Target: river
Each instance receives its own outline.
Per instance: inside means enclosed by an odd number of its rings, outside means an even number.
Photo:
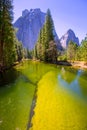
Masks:
[[[0,79],[0,130],[28,130],[29,120],[30,120],[32,125],[29,129],[30,130],[87,130],[87,71],[85,70],[75,69],[71,67],[58,66],[49,64],[36,62],[32,61],[27,61],[23,63],[21,63],[12,69],[7,71]],[[28,118],[30,118],[31,107],[35,93],[37,94],[36,103],[34,109],[34,113],[31,118],[31,120]],[[37,87],[37,92],[36,90]]]

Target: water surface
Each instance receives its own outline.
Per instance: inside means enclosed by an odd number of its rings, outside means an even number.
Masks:
[[[0,79],[0,130],[26,130],[28,124],[31,106],[36,87],[38,88],[37,90],[37,94],[36,105],[34,109],[34,114],[31,121],[32,125],[33,126],[29,129],[32,130],[87,130],[87,72],[85,71],[74,69],[70,67],[67,67],[52,65],[36,62],[26,61],[28,62],[22,63],[17,66],[12,70],[10,70],[5,74],[4,79]]]

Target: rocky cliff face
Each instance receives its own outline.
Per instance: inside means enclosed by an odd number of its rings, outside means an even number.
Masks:
[[[32,9],[29,11],[26,9],[22,12],[22,16],[19,18],[18,19],[14,24],[14,27],[18,28],[17,35],[18,40],[22,42],[24,47],[31,49],[29,50],[33,49],[38,37],[40,29],[41,29],[45,21],[45,18],[46,14],[40,11],[42,10],[38,9]],[[57,44],[57,45],[60,49],[61,47],[59,43],[59,39],[55,30],[54,29],[55,40]]]
[[[60,39],[60,44],[61,44],[63,48],[67,48],[69,41],[73,41],[74,42],[78,45],[79,45],[79,41],[78,37],[76,37],[74,32],[72,32],[74,31],[70,29],[66,32],[67,33],[63,35]]]
[[[37,39],[39,32],[43,25],[45,21],[45,13],[41,12],[40,9],[32,9],[29,11],[26,9],[22,12],[22,16],[19,18],[18,19],[14,24],[14,27],[18,28],[17,35],[18,40],[22,42],[24,47],[29,48],[31,50],[34,46],[37,40]]]

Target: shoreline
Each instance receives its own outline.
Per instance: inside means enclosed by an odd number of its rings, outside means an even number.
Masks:
[[[20,62],[19,63],[17,62],[18,63],[13,66],[13,67],[19,64],[22,62],[27,61],[40,62],[50,64],[56,65],[60,65],[61,67],[61,65],[66,66],[70,66],[76,68],[80,69],[78,68],[83,69],[87,69],[87,62],[85,61],[57,61],[57,63],[51,63],[38,60],[32,59],[25,59]]]
[[[58,65],[62,66],[60,65],[65,66],[70,66],[74,68],[81,69],[87,69],[87,62],[85,61],[58,61],[57,64]]]
[[[59,61],[58,65],[71,66],[75,68],[86,69],[87,69],[87,62],[85,61]]]
[[[78,67],[83,69],[87,69],[87,62],[85,61],[73,61],[75,62],[71,62],[71,65],[74,67]]]
[[[71,66],[75,68],[76,68],[80,69],[78,68],[83,69],[87,69],[87,62],[85,61],[57,61],[57,63],[51,63],[38,60],[32,59],[23,59],[22,61],[18,62],[16,62],[12,65],[8,67],[4,68],[0,68],[0,74],[4,74],[2,73],[5,72],[7,70],[11,69],[11,68],[16,66],[25,61],[32,61],[37,62],[41,62],[49,64],[59,65],[62,66],[60,65],[67,66]]]

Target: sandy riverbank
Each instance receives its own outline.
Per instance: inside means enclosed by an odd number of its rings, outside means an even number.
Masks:
[[[71,65],[74,67],[79,67],[85,69],[87,69],[87,62],[83,61],[73,61],[75,62],[71,62]]]

